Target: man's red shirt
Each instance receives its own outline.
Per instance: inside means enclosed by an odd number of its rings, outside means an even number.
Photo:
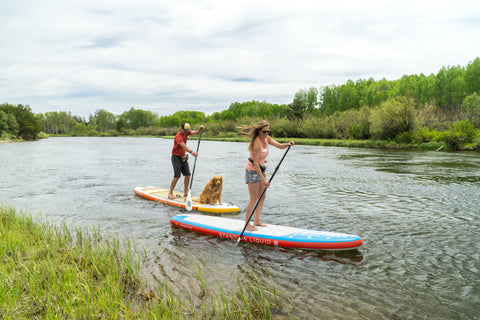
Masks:
[[[188,137],[191,133],[191,131],[189,131],[184,134],[182,134],[181,130],[179,130],[174,139],[174,145],[172,151],[172,155],[176,155],[182,157],[185,155],[185,151],[180,145],[182,142],[186,144],[188,139]]]

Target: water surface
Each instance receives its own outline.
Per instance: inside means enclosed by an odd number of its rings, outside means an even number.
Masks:
[[[311,251],[277,248],[251,244],[235,245],[235,241],[220,239],[175,228],[170,225],[169,218],[183,211],[134,196],[133,189],[137,186],[157,186],[167,188],[173,175],[170,162],[172,140],[149,138],[52,138],[42,141],[0,145],[0,203],[41,215],[48,220],[73,226],[97,226],[104,232],[132,238],[149,253],[143,260],[143,272],[147,278],[168,278],[180,289],[187,288],[195,293],[199,290],[191,264],[200,264],[209,288],[215,289],[219,282],[229,294],[234,294],[238,285],[236,280],[253,271],[266,283],[274,283],[279,294],[291,300],[291,315],[297,319],[327,318],[340,319],[476,319],[480,313],[480,155],[476,153],[450,153],[302,146],[292,147],[268,190],[261,221],[268,223],[355,234],[363,237],[364,245],[360,250],[340,252]],[[224,177],[223,200],[240,206],[242,211],[238,218],[242,220],[249,194],[244,181],[244,168],[248,156],[245,143],[234,143],[201,141],[192,192],[197,195],[212,176],[219,174]],[[285,151],[271,148],[267,171],[271,174]],[[189,146],[196,149],[196,141],[189,139]],[[176,191],[181,191],[184,184],[179,182]]]

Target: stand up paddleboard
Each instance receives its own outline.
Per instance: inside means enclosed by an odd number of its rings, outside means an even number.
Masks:
[[[169,190],[155,187],[138,187],[134,189],[135,194],[147,199],[161,202],[165,204],[182,208],[186,209],[186,198],[181,194],[177,192],[173,192],[177,199],[169,199],[168,196]],[[211,205],[193,201],[192,206],[192,210],[194,210],[212,213],[232,213],[240,211],[239,207],[226,203],[218,204]],[[195,197],[192,199],[195,200]]]
[[[277,246],[306,249],[340,250],[353,249],[362,246],[362,239],[358,236],[332,232],[311,230],[285,226],[271,225],[270,224],[265,227],[257,227],[259,231],[245,231],[242,237],[241,241]],[[228,239],[238,239],[244,227],[245,223],[243,220],[193,214],[179,214],[171,218],[171,224],[181,228]]]

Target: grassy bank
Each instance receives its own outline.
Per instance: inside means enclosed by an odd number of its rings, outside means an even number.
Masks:
[[[280,142],[287,142],[293,140],[298,145],[326,146],[343,147],[369,148],[390,149],[394,149],[427,150],[441,150],[445,151],[448,149],[446,143],[442,142],[432,142],[417,144],[403,144],[392,141],[374,140],[355,140],[333,139],[288,138],[276,138],[274,139]],[[240,137],[219,137],[215,138],[207,137],[202,137],[202,140],[234,142],[247,142],[250,140]],[[475,151],[473,143],[464,146],[461,150],[466,151]],[[173,136],[165,136],[166,139],[173,139]]]
[[[447,151],[452,151],[452,146],[443,141],[433,141],[418,143],[402,143],[391,140],[360,140],[338,139],[324,139],[302,138],[274,138],[280,142],[287,142],[293,140],[298,145],[326,146],[341,147],[369,148],[386,149],[403,149],[427,151],[434,151],[438,150]],[[226,134],[212,137],[203,135],[201,140],[212,141],[237,142],[248,142],[248,139],[240,137],[235,134]],[[475,143],[466,143],[455,146],[455,151],[473,151],[480,152],[479,144]],[[171,139],[175,136],[136,135],[130,135],[133,137],[158,138]],[[104,137],[123,136],[125,135],[112,134],[104,133],[98,136]],[[69,137],[73,135],[61,134],[52,135],[54,137]],[[196,139],[196,136],[191,139]]]
[[[209,293],[199,267],[194,267],[202,295],[209,298],[200,304],[196,303],[188,289],[178,293],[173,292],[169,283],[161,281],[152,286],[156,289],[147,289],[147,285],[139,274],[139,255],[130,242],[104,238],[98,231],[71,230],[65,226],[61,227],[38,221],[23,213],[18,213],[13,209],[0,207],[0,319],[212,319],[266,319],[286,317],[286,313],[281,310],[280,301],[274,289],[267,288],[253,275],[243,280],[238,280],[240,290],[233,294],[227,294],[221,287],[218,294]]]

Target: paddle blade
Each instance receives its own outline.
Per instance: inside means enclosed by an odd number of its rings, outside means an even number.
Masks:
[[[189,190],[188,195],[186,201],[186,209],[187,211],[191,211],[192,209],[192,199],[190,191]]]

